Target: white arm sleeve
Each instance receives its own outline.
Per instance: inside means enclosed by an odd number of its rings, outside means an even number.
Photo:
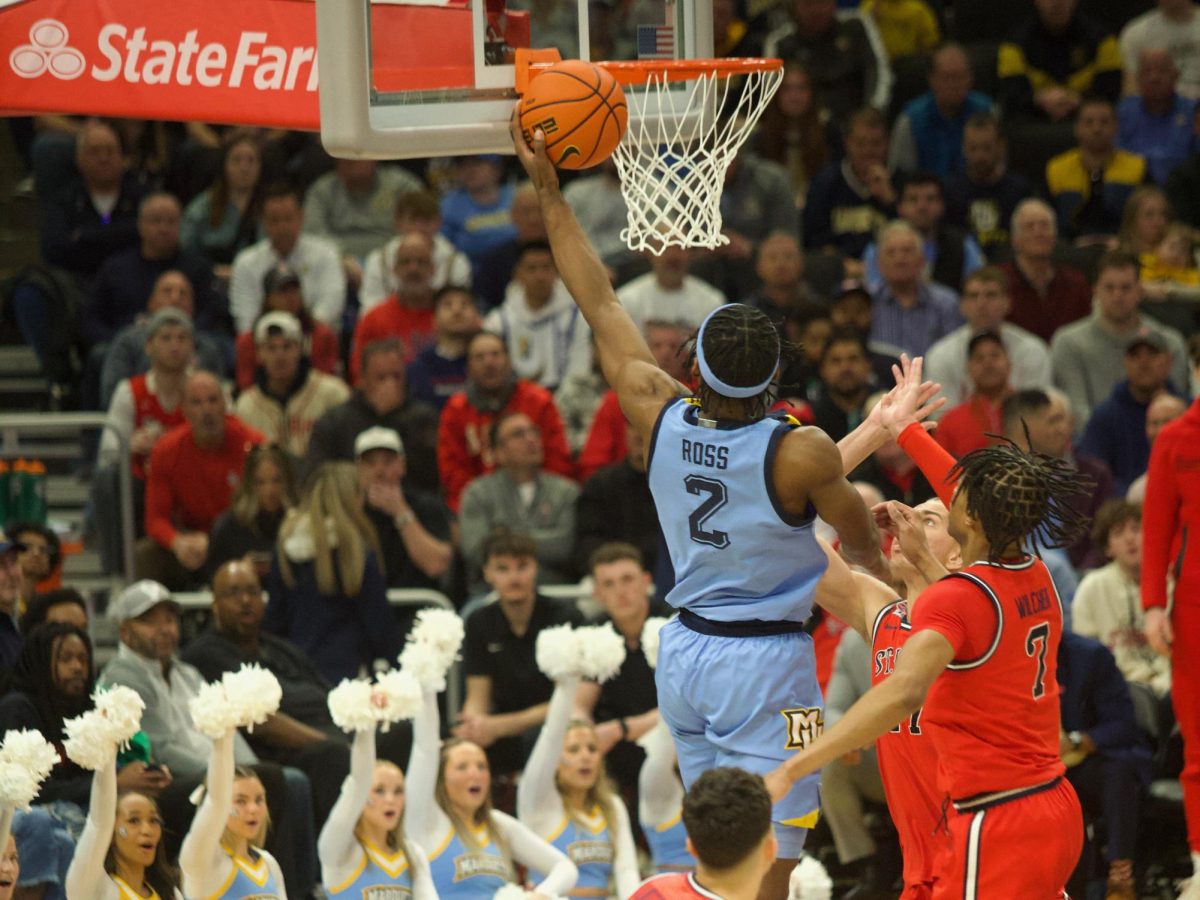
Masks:
[[[517,788],[516,807],[518,819],[539,835],[551,835],[562,821],[564,814],[564,805],[555,782],[556,769],[569,723],[579,679],[574,677],[567,677],[558,681],[551,699],[546,717]]]
[[[543,881],[534,888],[536,892],[551,897],[566,896],[577,881],[579,871],[566,855],[538,836],[531,829],[504,813],[495,810],[492,814],[492,824],[511,851],[514,861],[533,871],[547,873]]]
[[[676,753],[672,738],[664,720],[660,717],[659,721],[649,734],[645,745],[646,757],[639,774],[639,818],[644,827],[655,828],[673,819],[680,811],[685,791],[675,771]]]
[[[642,882],[638,868],[638,857],[628,813],[619,795],[613,797],[612,801],[614,821],[608,823],[615,854],[614,867],[614,879],[617,898],[629,898]]]
[[[369,795],[372,783],[376,758],[375,730],[360,730],[355,733],[351,750],[349,774],[343,782],[340,793],[320,833],[318,841],[318,854],[325,886],[343,884],[350,878],[361,859],[363,851],[354,833],[355,828]]]
[[[107,412],[104,432],[102,433],[97,462],[102,466],[112,465],[121,462],[121,447],[122,441],[127,448],[133,434],[135,419],[135,408],[130,382],[126,379],[120,382],[115,390]],[[121,441],[116,436],[120,435]]]
[[[87,819],[66,875],[65,884],[66,896],[72,900],[112,900],[120,894],[105,870],[104,863],[112,839],[116,816],[117,794],[115,755],[112,762],[94,773]]]
[[[440,746],[439,735],[440,724],[436,692],[426,692],[421,712],[414,721],[413,744],[406,776],[405,830],[410,839],[423,847],[438,846],[442,838],[450,827],[450,820],[438,806],[435,797]]]
[[[179,859],[184,893],[188,897],[210,897],[218,892],[228,877],[233,861],[221,848],[220,843],[232,808],[234,775],[234,732],[230,731],[214,742],[208,766],[204,798],[182,843]]]
[[[9,807],[0,809],[0,854],[6,849],[8,839],[11,834],[11,828],[15,812],[15,808]]]
[[[412,841],[408,839],[405,850],[412,875],[413,893],[413,900],[439,900],[432,878],[428,860],[423,850]]]
[[[276,894],[277,900],[287,900],[286,887],[281,867],[275,858],[264,849],[257,848],[257,851],[266,862],[276,886]]]

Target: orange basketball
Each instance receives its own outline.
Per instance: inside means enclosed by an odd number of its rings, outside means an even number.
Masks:
[[[548,157],[555,166],[567,169],[581,169],[598,165],[614,152],[627,127],[628,111],[623,91],[612,74],[603,68],[588,62],[570,60],[558,63],[532,78],[520,104],[520,122],[525,139],[532,144],[533,134],[538,128],[544,132]]]

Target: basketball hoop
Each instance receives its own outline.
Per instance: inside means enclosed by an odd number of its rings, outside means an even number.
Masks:
[[[726,172],[783,79],[781,59],[710,59],[706,60],[651,60],[597,63],[612,72],[621,84],[645,88],[625,92],[631,115],[629,129],[613,155],[628,210],[627,226],[620,235],[632,250],[661,254],[667,246],[716,248],[730,242],[722,232],[721,200]],[[684,90],[675,90],[670,86],[686,81]]]

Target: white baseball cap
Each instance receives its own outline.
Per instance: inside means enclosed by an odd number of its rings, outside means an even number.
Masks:
[[[276,310],[264,314],[255,325],[254,332],[256,345],[263,343],[271,336],[274,331],[297,342],[303,342],[303,333],[301,325],[297,317],[286,311]]]
[[[374,426],[360,433],[355,440],[354,447],[355,458],[360,457],[367,452],[377,449],[387,449],[401,455],[405,454],[403,443],[399,435],[395,430],[379,426]]]
[[[178,609],[178,604],[165,586],[153,580],[144,579],[127,586],[108,606],[108,616],[120,624],[139,617],[161,603],[169,603]]]

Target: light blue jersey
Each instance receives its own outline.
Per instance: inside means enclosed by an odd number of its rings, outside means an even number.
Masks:
[[[491,839],[485,826],[476,832],[477,849],[467,848],[452,827],[439,847],[429,855],[431,875],[438,897],[445,900],[489,900],[500,888],[514,880],[514,873],[509,861]]]
[[[695,859],[688,851],[686,845],[687,834],[680,813],[666,823],[656,824],[643,821],[641,825],[654,866],[658,872],[675,871],[691,871],[695,866]]]
[[[283,886],[277,884],[265,857],[260,852],[256,861],[252,862],[244,857],[230,855],[233,867],[226,884],[210,898],[194,898],[194,900],[259,900],[277,900],[282,894]]]
[[[813,592],[826,567],[826,557],[812,534],[812,518],[791,517],[781,506],[774,490],[773,467],[778,445],[794,426],[791,421],[772,418],[746,423],[721,422],[712,427],[700,423],[697,403],[680,399],[667,405],[657,421],[650,443],[648,479],[676,576],[676,585],[665,598],[673,607],[684,608],[713,621],[761,620],[802,622],[811,615]]]
[[[546,838],[550,844],[568,856],[578,869],[578,880],[568,896],[577,897],[607,897],[613,873],[614,847],[607,822],[601,810],[596,808],[586,824],[566,814],[555,834]],[[532,880],[539,881],[545,877],[545,873],[537,873]]]
[[[362,859],[356,872],[342,884],[328,889],[329,900],[406,900],[412,896],[412,871],[403,848],[389,854],[367,841],[362,846]]]

